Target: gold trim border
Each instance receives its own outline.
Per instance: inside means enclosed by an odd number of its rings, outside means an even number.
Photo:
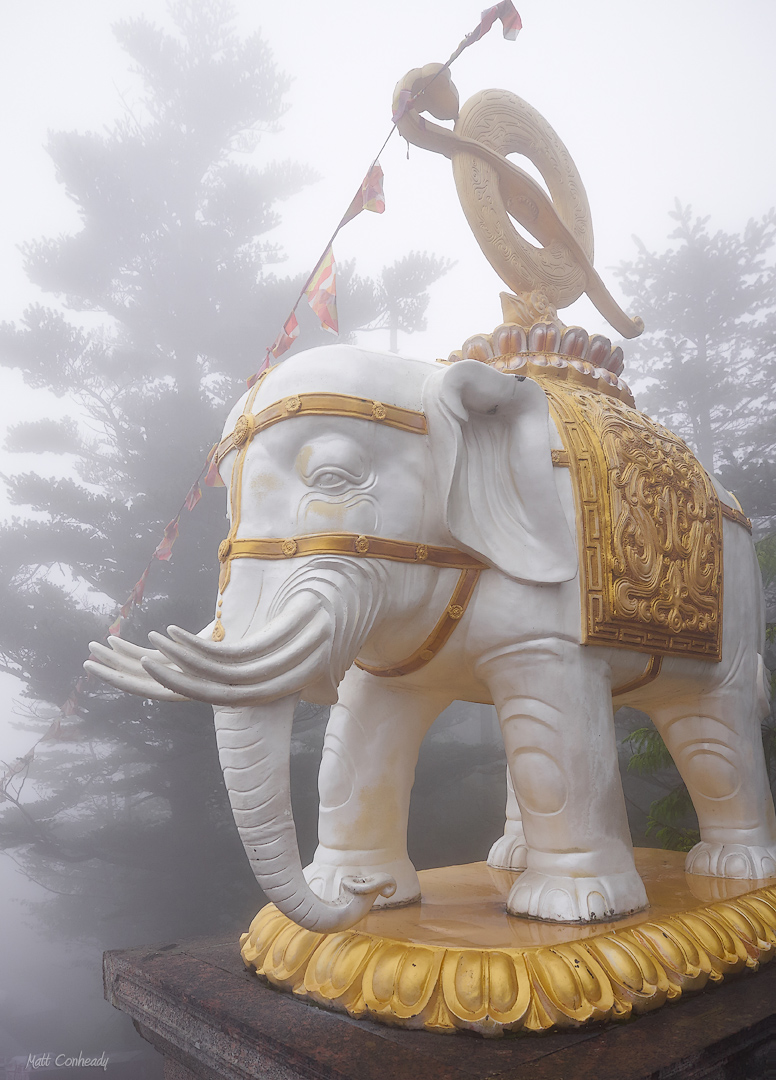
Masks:
[[[541,1032],[551,1028],[571,1028],[594,1022],[618,1020],[657,1009],[666,1002],[772,960],[776,946],[776,886],[767,886],[727,901],[717,902],[576,941],[550,946],[519,948],[452,948],[386,938],[354,929],[340,933],[318,934],[300,928],[270,904],[262,909],[240,941],[243,962],[265,982],[330,1009],[398,1026],[447,1033],[463,1030],[494,1037],[508,1031]]]
[[[613,513],[611,473],[603,447],[580,406],[574,388],[546,378],[536,378],[547,396],[551,415],[557,426],[569,457],[576,509],[580,564],[580,584],[582,600],[582,640],[584,644],[600,644],[667,656],[685,656],[718,662],[721,658],[723,582],[721,505],[708,475],[699,465],[699,472],[713,520],[714,591],[718,615],[713,626],[705,630],[682,630],[678,632],[652,621],[641,622],[618,610],[614,581],[618,560]],[[666,438],[684,444],[649,418],[612,401],[611,407],[622,414],[620,418],[625,424],[650,425]]]
[[[255,394],[250,400],[231,433],[218,444],[216,451],[217,463],[229,452],[250,442],[257,433],[277,423],[294,417],[316,415],[351,417],[371,421],[406,432],[426,435],[428,431],[426,418],[423,412],[353,395],[333,393],[311,392],[290,396],[276,401],[256,414],[251,412]]]

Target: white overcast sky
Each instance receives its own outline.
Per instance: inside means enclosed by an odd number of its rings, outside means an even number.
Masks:
[[[461,56],[452,70],[462,100],[488,86],[506,88],[527,99],[551,122],[575,159],[588,192],[596,239],[596,267],[616,294],[611,267],[634,254],[632,233],[659,249],[672,226],[667,214],[677,196],[725,230],[738,230],[773,206],[776,4],[771,0],[585,0],[518,0],[525,28],[514,43],[503,40],[499,25]],[[389,129],[393,86],[411,68],[446,59],[462,37],[477,24],[483,0],[394,0],[384,5],[355,0],[238,1],[239,23],[244,33],[261,27],[280,64],[294,79],[281,134],[265,137],[259,152],[264,159],[290,157],[313,165],[322,179],[280,207],[283,221],[271,237],[286,250],[288,272],[310,269]],[[159,0],[5,0],[0,39],[0,138],[4,166],[0,172],[0,319],[15,319],[38,293],[25,281],[18,245],[29,238],[78,229],[78,216],[57,182],[43,146],[48,130],[103,130],[139,95],[138,84],[110,31],[115,20],[140,14],[165,23],[167,7]],[[338,260],[356,258],[360,271],[372,273],[414,248],[457,259],[457,267],[434,287],[427,333],[400,340],[402,352],[444,357],[470,334],[491,329],[500,321],[499,292],[504,287],[479,251],[459,208],[448,160],[406,145],[395,135],[383,156],[387,210],[385,215],[363,214],[342,233],[334,249]],[[0,447],[7,423],[65,407],[40,392],[28,392],[14,375],[0,371]],[[599,314],[583,298],[567,317],[594,332],[609,332]],[[363,338],[370,347],[387,347],[380,333]],[[20,463],[5,456],[0,471],[14,471]],[[28,464],[53,468],[45,459]],[[257,359],[268,342],[257,342]]]
[[[515,43],[504,41],[498,26],[457,60],[452,73],[462,99],[489,85],[513,90],[540,110],[559,133],[579,167],[592,206],[598,272],[616,289],[609,267],[633,255],[632,233],[658,248],[672,226],[667,216],[676,195],[724,229],[737,229],[775,204],[772,138],[776,82],[776,3],[770,0],[520,0],[524,29]],[[260,155],[295,158],[314,166],[323,179],[280,207],[283,221],[272,237],[287,250],[289,271],[312,265],[388,129],[393,84],[410,68],[444,58],[476,23],[485,0],[394,0],[384,5],[355,0],[239,1],[239,20],[245,32],[260,27],[294,81],[281,135],[265,137]],[[49,129],[101,130],[137,95],[137,84],[109,29],[115,20],[139,13],[164,22],[166,6],[158,0],[10,0],[4,7],[0,60],[0,138],[5,166],[0,174],[0,276],[0,315],[13,319],[34,294],[24,279],[17,245],[29,238],[78,227],[76,212],[57,183],[42,145]],[[403,351],[445,355],[471,333],[492,328],[499,320],[498,292],[503,287],[478,250],[458,205],[448,160],[412,147],[408,162],[404,143],[395,136],[384,155],[387,214],[361,216],[342,234],[334,250],[338,260],[355,257],[363,271],[375,271],[414,247],[457,258],[459,266],[435,287],[428,335],[402,341]],[[601,318],[588,305],[573,313],[590,330],[606,330]]]

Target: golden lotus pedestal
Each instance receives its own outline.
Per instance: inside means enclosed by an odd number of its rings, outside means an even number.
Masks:
[[[301,929],[269,904],[260,911],[240,943],[244,965],[272,985],[327,1008],[399,1026],[449,1033],[464,1029],[492,1037],[506,1031],[540,1032],[550,1028],[575,1027],[596,1021],[620,1020],[658,1008],[665,1002],[771,960],[776,946],[776,881],[731,881],[684,874],[684,853],[637,848],[636,865],[646,885],[650,909],[615,922],[580,925],[551,924],[507,915],[504,902],[516,875],[479,863],[421,871],[422,902],[403,908],[374,911],[349,931],[322,935]]]

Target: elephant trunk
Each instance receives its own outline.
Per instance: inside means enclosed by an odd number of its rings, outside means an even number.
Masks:
[[[336,701],[337,687],[369,633],[387,590],[385,571],[375,560],[369,566],[337,557],[321,556],[286,572],[255,629],[249,619],[243,632],[235,634],[224,604],[227,640],[215,643],[170,626],[168,636],[150,634],[160,653],[140,660],[143,670],[169,690],[213,704],[220,760],[235,820],[255,877],[270,900],[296,924],[317,932],[341,931],[365,916],[377,895],[391,896],[397,886],[387,874],[344,880],[338,902],[324,902],[311,891],[303,875],[291,806],[289,766],[291,730],[295,705],[301,698],[321,704]],[[238,615],[244,592],[235,590],[236,580],[230,587]]]
[[[294,710],[300,695],[293,695],[261,706],[237,708],[214,707],[218,752],[235,821],[255,877],[268,898],[286,916],[305,929],[320,933],[346,930],[365,916],[379,893],[389,897],[397,888],[392,878],[383,874],[343,880],[340,899],[333,903],[322,900],[311,891],[303,875],[291,805],[289,766],[291,732]]]

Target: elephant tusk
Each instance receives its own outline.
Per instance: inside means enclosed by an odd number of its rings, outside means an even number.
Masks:
[[[320,613],[291,641],[269,653],[241,664],[220,662],[153,632],[148,637],[169,660],[188,673],[217,682],[229,684],[256,684],[287,671],[305,659],[331,635],[331,620],[324,612]]]
[[[127,673],[132,672],[140,676],[143,672],[139,660],[146,655],[163,662],[164,658],[161,653],[141,648],[130,643],[122,642],[123,646],[131,646],[127,648],[118,648],[112,643],[121,639],[109,638],[110,648],[98,642],[90,642],[89,647],[91,655],[98,658],[100,663],[108,667]]]
[[[321,606],[320,600],[313,594],[308,593],[303,596],[297,596],[287,602],[282,612],[268,624],[251,637],[243,638],[238,644],[232,645],[221,642],[214,642],[188,632],[173,624],[166,629],[170,639],[195,651],[222,661],[240,662],[253,659],[272,648],[277,648],[296,634],[301,623],[309,619]]]
[[[98,662],[87,660],[83,666],[87,673],[95,676],[117,689],[142,697],[165,701],[185,701],[191,699],[162,685],[147,674],[139,675],[131,675]]]
[[[142,659],[142,667],[153,679],[177,693],[215,705],[226,706],[257,705],[270,702],[282,696],[297,692],[313,677],[320,674],[323,661],[329,658],[329,646],[326,642],[321,645],[302,662],[291,670],[257,685],[245,686],[230,685],[202,679],[179,671],[172,667],[147,658]]]

